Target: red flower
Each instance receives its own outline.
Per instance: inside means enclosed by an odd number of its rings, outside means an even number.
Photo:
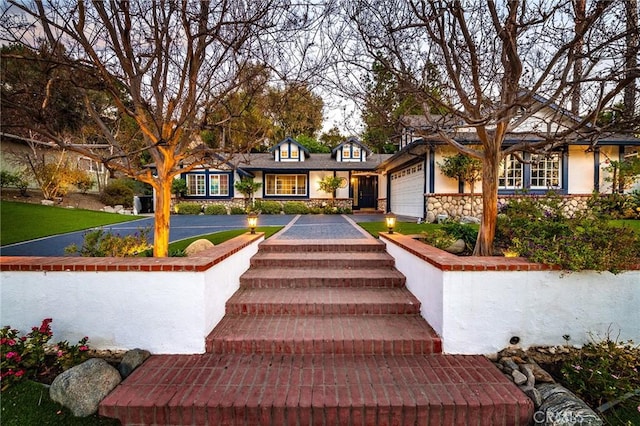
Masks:
[[[20,377],[24,375],[24,370],[18,370],[15,374],[16,377]]]
[[[80,346],[79,349],[81,351],[87,351],[89,350],[88,346],[82,345],[84,346]]]
[[[9,352],[5,355],[6,357],[6,359],[11,359],[17,356],[19,356],[17,352]]]

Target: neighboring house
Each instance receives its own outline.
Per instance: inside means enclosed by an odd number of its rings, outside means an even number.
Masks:
[[[446,157],[454,155],[458,152],[444,141],[424,139],[416,135],[428,132],[425,118],[421,116],[410,116],[405,118],[399,151],[382,163],[378,169],[387,179],[387,205],[395,214],[424,218],[428,221],[435,221],[438,215],[453,217],[481,215],[482,207],[480,195],[471,197],[462,183],[442,175],[439,165]],[[543,195],[552,190],[570,199],[572,208],[586,208],[586,201],[594,191],[611,192],[611,184],[605,179],[609,176],[605,170],[611,160],[619,160],[627,156],[637,155],[640,150],[640,139],[631,136],[609,135],[600,138],[593,149],[590,140],[577,140],[555,150],[550,155],[541,155],[524,152],[519,153],[526,163],[519,162],[515,155],[508,155],[501,164],[499,179],[499,195],[502,202],[524,191],[528,194]],[[503,144],[510,145],[529,140],[533,142],[542,140],[536,133],[554,132],[578,119],[569,112],[555,106],[547,106],[522,124],[516,132],[508,133]],[[458,142],[472,146],[480,145],[476,132],[462,126],[454,138]],[[481,192],[481,181],[475,184],[476,193]],[[536,97],[536,101],[541,102],[542,98]]]
[[[391,156],[387,154],[375,154],[355,138],[349,138],[333,149],[330,154],[311,153],[293,138],[288,137],[271,148],[268,153],[256,153],[248,154],[243,161],[234,167],[230,165],[216,169],[196,169],[180,176],[186,180],[188,192],[184,199],[211,202],[220,202],[231,205],[243,200],[243,195],[234,189],[234,183],[244,177],[252,178],[263,185],[254,195],[255,199],[283,201],[301,201],[311,206],[320,206],[330,200],[335,201],[336,206],[360,210],[386,210],[385,200],[381,194],[386,194],[386,182],[377,170],[381,163]],[[337,189],[335,196],[319,190],[319,182],[327,176],[334,176],[343,178],[344,185]]]

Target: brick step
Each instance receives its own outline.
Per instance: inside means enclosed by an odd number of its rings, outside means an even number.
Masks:
[[[378,315],[401,314],[420,314],[420,303],[416,297],[405,288],[317,288],[242,288],[238,291],[226,302],[226,313],[230,315]]]
[[[318,268],[393,268],[395,264],[394,258],[385,252],[342,252],[338,253],[330,252],[259,252],[251,258],[251,267],[306,268],[314,267]]]
[[[439,353],[443,350],[440,338],[420,315],[329,316],[286,316],[282,315],[262,316],[232,315],[227,314],[206,338],[206,351],[210,353],[245,354],[306,354],[405,355]]]
[[[99,414],[120,419],[123,425],[150,425],[160,424],[183,425],[347,425],[527,425],[533,414],[533,403],[484,357],[452,355],[392,356],[311,355],[302,356],[280,355],[159,355],[153,356],[137,369],[100,403]]]
[[[407,279],[400,272],[394,269],[352,269],[304,268],[282,268],[257,267],[248,269],[240,278],[240,287],[261,288],[329,287],[403,287]]]
[[[268,239],[260,244],[259,250],[263,252],[297,252],[332,252],[336,253],[353,252],[386,252],[386,245],[380,241],[376,239],[340,240],[296,240]]]

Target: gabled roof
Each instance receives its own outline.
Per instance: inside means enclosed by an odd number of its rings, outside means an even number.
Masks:
[[[301,151],[305,154],[305,158],[309,158],[310,156],[310,151],[302,145],[297,141],[291,137],[286,137],[285,139],[281,141],[277,144],[270,148],[269,151],[271,153],[275,153],[276,150],[280,149],[281,146],[285,144],[295,144],[299,149]]]
[[[300,171],[318,170],[371,171],[375,171],[380,164],[391,156],[391,154],[375,154],[367,155],[366,161],[356,162],[338,162],[329,154],[315,153],[303,162],[278,162],[274,160],[271,154],[265,153],[252,153],[247,156],[245,161],[239,163],[237,167],[247,172],[258,171],[287,171],[291,172]]]
[[[342,149],[344,145],[348,145],[349,144],[358,146],[361,150],[365,151],[368,155],[372,153],[372,151],[355,137],[349,137],[349,138],[342,142],[334,148],[331,152],[331,157],[335,157],[338,151]]]

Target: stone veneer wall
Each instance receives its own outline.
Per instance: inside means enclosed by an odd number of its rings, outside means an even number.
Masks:
[[[380,212],[387,212],[387,199],[385,198],[380,198],[378,199],[377,210]]]
[[[438,215],[446,215],[450,218],[454,219],[458,219],[464,216],[473,216],[481,219],[482,211],[482,194],[467,194],[449,193],[447,194],[426,194],[426,222],[435,222]],[[588,208],[587,201],[591,198],[591,194],[577,194],[575,195],[559,195],[565,200],[564,211],[569,216],[579,211],[583,211]],[[533,197],[539,199],[544,199],[546,195],[498,195],[498,206],[506,204],[515,199],[521,199],[525,197]]]

